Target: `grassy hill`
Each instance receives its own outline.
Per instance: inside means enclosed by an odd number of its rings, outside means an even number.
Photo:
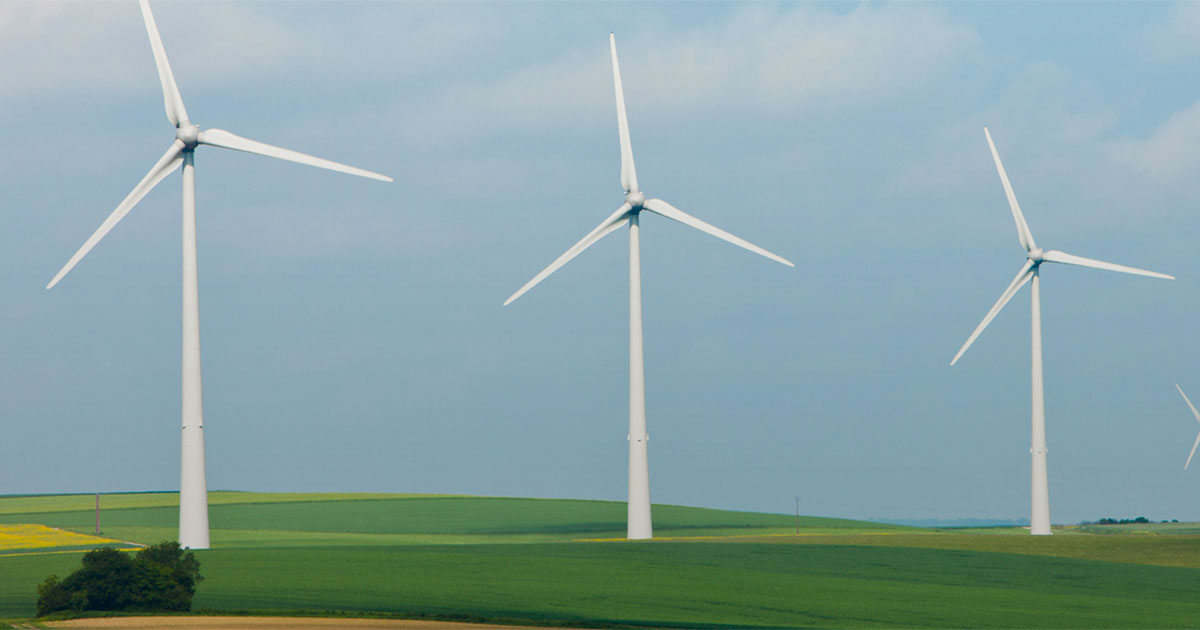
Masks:
[[[223,492],[210,494],[213,549],[197,552],[206,579],[196,593],[195,608],[216,612],[343,614],[507,621],[552,625],[691,627],[998,627],[1194,627],[1200,624],[1200,538],[1194,524],[1092,533],[1086,528],[1069,528],[1048,539],[1010,534],[1015,530],[929,530],[838,519],[804,517],[797,536],[795,516],[654,505],[656,541],[633,543],[618,540],[624,533],[625,505],[618,502],[411,495],[317,494],[268,494]],[[164,493],[104,496],[101,528],[107,538],[146,544],[175,537],[177,495]],[[35,585],[51,573],[64,574],[79,564],[78,552],[0,555],[0,619],[32,616]],[[40,497],[0,497],[0,524],[35,523],[89,534],[94,527],[93,495]]]

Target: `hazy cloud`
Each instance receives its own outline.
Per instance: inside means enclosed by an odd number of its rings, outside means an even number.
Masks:
[[[56,98],[64,95],[95,94],[141,90],[157,85],[152,56],[141,17],[135,3],[90,3],[18,2],[0,4],[0,57],[10,61],[0,66],[0,81],[8,98]],[[177,78],[186,98],[188,88],[202,86],[213,81],[226,82],[268,73],[303,51],[303,39],[274,21],[242,5],[230,3],[215,5],[199,3],[186,5],[155,5],[155,15]],[[187,19],[176,18],[185,10]]]
[[[942,123],[932,136],[927,150],[902,169],[889,186],[895,192],[908,195],[958,199],[982,186],[998,188],[983,132],[983,126],[989,126],[1001,156],[1007,161],[1019,195],[1044,187],[1063,188],[1063,182],[1093,181],[1099,164],[1108,165],[1108,153],[1104,146],[1105,135],[1114,127],[1117,117],[1113,109],[1097,105],[1093,87],[1079,80],[1065,67],[1055,62],[1040,61],[1022,68],[1006,86],[1001,97],[964,117]]]
[[[920,5],[860,6],[844,14],[803,4],[782,9],[757,6],[741,7],[730,19],[673,33],[624,31],[616,33],[628,101],[637,103],[639,114],[709,110],[732,105],[786,111],[815,107],[839,108],[916,90],[963,63],[977,45],[977,36],[968,28],[954,23],[939,9]],[[472,126],[501,120],[520,125],[574,122],[609,114],[613,106],[610,63],[602,36],[592,44],[545,63],[524,67],[492,81],[462,84],[417,106],[422,113],[414,119],[454,116]],[[424,124],[414,123],[409,131],[420,138]]]
[[[1200,167],[1200,100],[1190,106],[1174,113],[1145,139],[1127,139],[1114,143],[1111,150],[1114,161],[1133,168],[1156,181],[1177,181],[1185,177],[1191,179]]]
[[[1138,48],[1153,58],[1161,60],[1185,60],[1200,57],[1200,38],[1196,37],[1200,29],[1200,2],[1182,2],[1175,5],[1167,16],[1141,31],[1135,38]]]

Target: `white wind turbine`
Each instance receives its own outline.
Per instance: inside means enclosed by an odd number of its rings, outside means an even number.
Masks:
[[[1054,250],[1044,251],[1037,246],[1021,211],[989,132],[985,126],[984,131],[1016,224],[1020,244],[1026,251],[1027,259],[1016,276],[950,362],[953,366],[999,312],[1025,283],[1032,281],[1032,297],[1031,301],[1032,329],[1032,438],[1031,535],[1051,535],[1050,523],[1045,428],[1040,301],[1040,265],[1045,262],[1053,262],[1174,280],[1173,276],[1081,257]]]
[[[647,199],[639,187],[634,164],[614,36],[609,34],[619,132],[621,159],[621,183],[625,193],[625,201],[615,212],[507,299],[503,305],[508,305],[600,239],[628,224],[630,241],[630,381],[629,475],[627,535],[629,539],[652,539],[651,510],[650,505],[645,406],[640,258],[639,243],[639,214],[644,210],[669,218],[791,267],[793,263],[698,219],[659,199]]]
[[[1200,413],[1192,403],[1177,383],[1176,382],[1175,386],[1189,407],[1198,422],[1200,422]],[[1200,443],[1200,434],[1198,434],[1197,438],[1185,463],[1185,469],[1187,469]]]
[[[202,130],[189,119],[147,0],[138,0],[161,81],[167,118],[175,127],[175,138],[166,152],[136,186],[48,284],[47,289],[52,288],[154,187],[182,164],[183,170],[183,202],[182,411],[182,436],[179,543],[185,548],[204,549],[210,546],[204,456],[200,345],[199,337],[198,286],[195,216],[194,150],[199,146],[205,145],[242,151],[389,182],[390,177],[251,140],[215,128]]]

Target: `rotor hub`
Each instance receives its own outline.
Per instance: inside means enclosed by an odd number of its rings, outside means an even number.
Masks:
[[[184,143],[186,149],[192,149],[199,145],[199,136],[200,130],[198,125],[193,124],[188,121],[184,121],[177,127],[176,138]]]
[[[627,194],[625,199],[628,204],[630,204],[632,210],[641,210],[645,202],[645,197],[643,193],[639,191],[634,191]]]
[[[1028,252],[1027,258],[1035,264],[1041,264],[1044,260],[1044,250],[1040,249],[1035,249]]]

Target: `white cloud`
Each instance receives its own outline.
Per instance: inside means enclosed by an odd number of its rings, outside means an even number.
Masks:
[[[294,83],[294,91],[326,89],[331,78],[345,82],[368,82],[377,91],[387,93],[397,78],[440,73],[450,66],[469,67],[483,60],[506,30],[494,28],[496,15],[505,11],[484,6],[469,12],[433,5],[358,3],[352,7],[327,3],[154,3],[152,8],[183,95],[197,89],[270,77]],[[102,95],[140,91],[157,86],[157,77],[140,13],[135,2],[17,1],[0,2],[0,57],[8,61],[0,66],[4,100],[55,99],[74,94]],[[506,27],[529,30],[530,12],[520,12],[506,21]]]
[[[1103,139],[1118,120],[1115,111],[1099,104],[1093,87],[1079,80],[1070,70],[1054,62],[1041,61],[1030,64],[1014,76],[999,99],[961,118],[949,120],[934,132],[928,148],[900,171],[890,184],[891,191],[907,195],[953,199],[998,185],[983,133],[983,126],[989,126],[998,150],[1008,166],[1019,196],[1037,191],[1062,189],[1064,181],[1095,179],[1098,169],[1111,167]]]
[[[942,12],[925,6],[894,4],[876,8],[861,5],[845,16],[803,5],[789,13],[776,15],[766,11],[756,11],[734,25],[735,29],[727,35],[730,47],[741,41],[755,42],[756,46],[748,51],[756,90],[777,107],[789,107],[806,100],[829,96],[866,95],[880,96],[919,88],[962,62],[977,44],[977,36],[968,28],[953,24]],[[742,72],[730,67],[727,71],[731,79]]]
[[[17,2],[0,3],[0,29],[5,29],[11,26],[26,27],[42,22],[61,13],[64,3],[60,1],[45,0],[41,2],[15,3]]]
[[[19,2],[0,4],[0,57],[9,60],[0,66],[0,80],[6,100],[26,98],[56,100],[68,95],[93,95],[145,90],[158,86],[153,61],[139,11],[134,3],[96,3]],[[272,20],[236,3],[155,6],[156,18],[174,70],[185,97],[189,87],[198,87],[215,81],[226,82],[257,76],[281,66],[303,49],[303,39]]]
[[[628,103],[636,104],[640,116],[722,108],[731,105],[782,111],[813,107],[838,108],[880,101],[896,94],[915,92],[965,62],[979,41],[971,29],[953,23],[941,10],[926,5],[898,4],[879,7],[860,6],[845,14],[806,5],[778,9],[755,5],[740,8],[730,19],[669,33],[646,25],[643,33],[616,33]],[[598,34],[593,41],[545,64],[524,67],[495,80],[460,85],[426,99],[413,121],[451,117],[474,127],[493,124],[540,125],[586,120],[611,113],[612,103],[611,71],[604,38]],[[425,137],[428,125],[414,121],[409,131],[416,137]]]
[[[1178,181],[1184,178],[1191,179],[1200,168],[1200,100],[1190,106],[1174,113],[1145,139],[1126,139],[1113,143],[1111,148],[1113,161],[1131,167],[1157,182]]]
[[[1165,19],[1143,30],[1135,39],[1138,48],[1153,58],[1161,60],[1188,60],[1200,57],[1200,39],[1197,35],[1200,30],[1200,2],[1182,2],[1175,5]]]

